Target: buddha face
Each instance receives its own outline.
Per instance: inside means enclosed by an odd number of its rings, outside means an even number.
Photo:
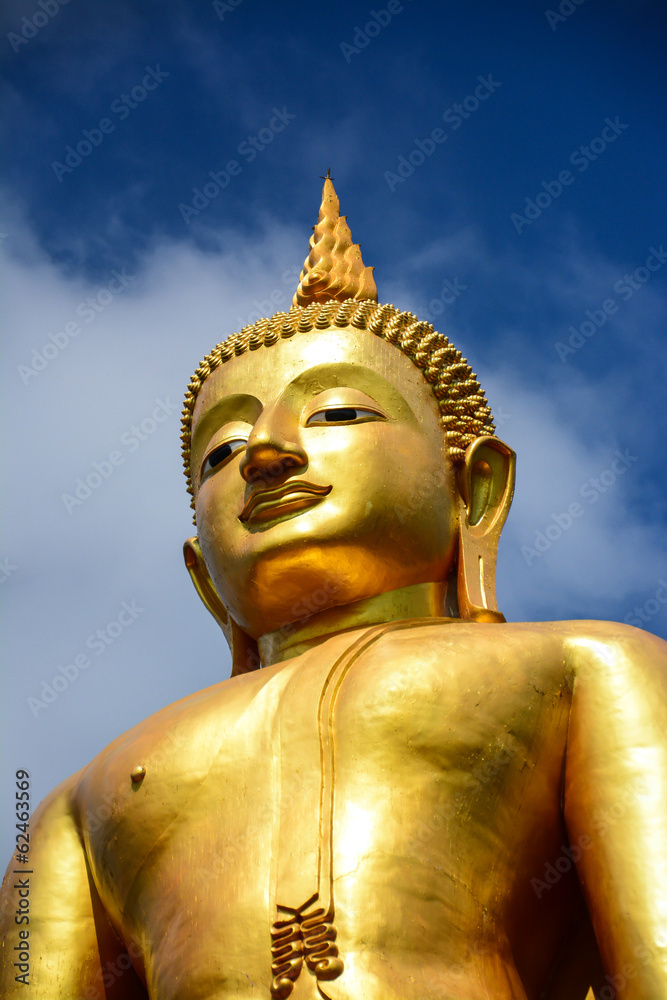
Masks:
[[[316,593],[318,609],[349,603],[413,584],[445,580],[451,568],[455,550],[456,500],[454,472],[448,456],[437,404],[420,372],[401,351],[368,332],[349,328],[299,333],[288,340],[242,354],[216,369],[206,380],[198,396],[193,418],[192,467],[199,539],[205,562],[217,591],[233,618],[254,638],[302,618]]]

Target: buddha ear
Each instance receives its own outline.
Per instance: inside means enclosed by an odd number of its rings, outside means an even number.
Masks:
[[[183,550],[185,564],[197,592],[204,605],[222,629],[232,654],[232,676],[251,671],[261,666],[256,643],[231,617],[216,590],[203,557],[198,538],[194,536],[184,541]]]
[[[457,593],[460,617],[482,622],[504,622],[505,618],[497,609],[495,579],[497,552],[500,535],[512,502],[515,478],[515,453],[494,435],[477,438],[466,450],[463,465],[458,471],[459,501],[459,548],[457,578]]]

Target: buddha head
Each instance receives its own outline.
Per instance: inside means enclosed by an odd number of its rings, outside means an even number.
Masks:
[[[495,437],[491,413],[474,372],[446,337],[410,313],[379,303],[371,268],[365,267],[339,206],[331,180],[326,177],[320,213],[291,309],[247,327],[216,346],[198,367],[188,387],[183,414],[183,455],[198,535],[185,541],[185,561],[201,598],[222,627],[232,649],[234,674],[259,666],[255,643],[260,637],[306,617],[313,608],[307,597],[317,592],[319,610],[347,605],[419,583],[441,583],[441,616],[479,621],[503,621],[495,602],[495,567],[498,539],[511,503],[514,473],[513,451]]]

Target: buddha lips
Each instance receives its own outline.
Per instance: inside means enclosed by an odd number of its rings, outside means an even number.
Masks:
[[[321,487],[303,480],[293,480],[274,489],[260,489],[252,493],[239,516],[240,521],[247,522],[255,511],[258,515],[273,509],[283,500],[288,497],[295,501],[311,498],[323,498],[331,492],[333,486]]]

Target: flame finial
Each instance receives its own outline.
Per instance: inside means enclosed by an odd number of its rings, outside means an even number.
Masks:
[[[310,252],[304,263],[298,287],[293,299],[293,305],[306,306],[313,302],[344,301],[349,299],[378,301],[377,289],[373,277],[373,268],[363,265],[359,244],[353,244],[351,234],[345,216],[341,217],[339,213],[340,205],[328,170],[322,193],[322,200],[317,224],[310,239]]]

